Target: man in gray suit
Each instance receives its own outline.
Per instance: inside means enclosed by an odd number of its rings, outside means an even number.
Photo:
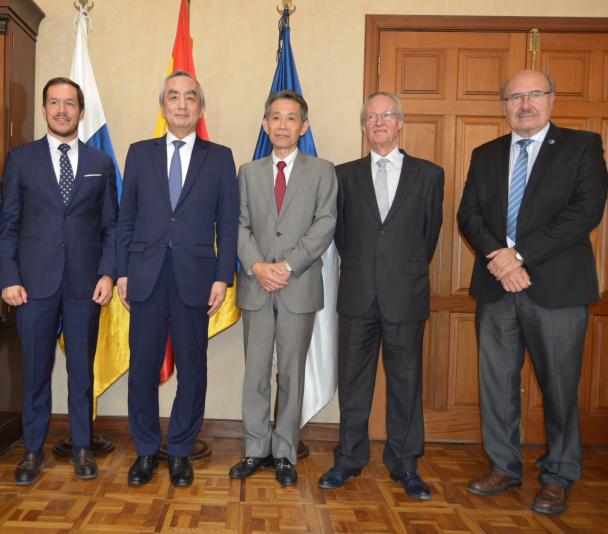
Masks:
[[[283,486],[297,483],[296,461],[303,393],[305,362],[312,335],[316,311],[323,309],[322,255],[332,241],[336,220],[337,181],[333,165],[327,161],[302,154],[297,148],[298,140],[308,130],[307,105],[302,96],[290,91],[281,91],[270,96],[266,102],[263,126],[273,146],[272,156],[242,165],[239,172],[240,206],[238,254],[241,265],[238,278],[237,304],[243,311],[244,342],[246,363],[243,393],[243,421],[245,432],[245,457],[229,470],[232,478],[245,478],[255,473],[259,468],[274,465],[277,479]],[[275,343],[278,369],[278,410],[274,431],[271,424],[271,391],[270,384]]]

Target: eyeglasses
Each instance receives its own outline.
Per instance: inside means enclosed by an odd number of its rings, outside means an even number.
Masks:
[[[394,118],[398,118],[400,115],[396,112],[395,112],[389,110],[379,114],[375,113],[371,113],[365,116],[365,121],[368,123],[374,123],[378,121],[383,122],[387,122]]]
[[[552,91],[544,91],[537,90],[526,93],[515,93],[504,98],[501,100],[514,104],[518,104],[522,102],[526,96],[530,102],[536,102],[541,100],[545,96],[552,93]]]

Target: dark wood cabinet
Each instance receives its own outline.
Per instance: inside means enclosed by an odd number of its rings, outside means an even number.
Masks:
[[[35,108],[35,64],[36,38],[40,22],[44,16],[42,10],[31,0],[0,0],[0,175],[3,174],[5,157],[9,149],[33,140]],[[3,303],[0,303],[0,454],[6,451],[21,436],[20,421],[22,372],[20,351],[13,311]]]

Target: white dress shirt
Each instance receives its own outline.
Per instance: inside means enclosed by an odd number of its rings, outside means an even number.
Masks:
[[[381,156],[372,150],[370,151],[371,159],[371,168],[372,178],[375,184],[378,169],[377,162],[381,159],[387,159],[388,161],[386,167],[389,210],[393,202],[399,182],[404,158],[404,154],[400,152],[398,147],[395,147],[390,153],[385,156]]]
[[[526,180],[526,184],[529,179],[532,169],[546,135],[550,127],[550,123],[546,123],[548,124],[540,131],[529,138],[533,141],[527,146],[528,159]],[[509,189],[510,187],[512,174],[515,163],[521,150],[518,141],[525,138],[514,132],[512,132],[511,139],[510,157],[509,164]],[[515,243],[507,236],[507,243],[509,247],[514,247]]]
[[[182,175],[182,186],[184,185],[189,165],[196,136],[196,132],[194,131],[182,139],[180,140],[186,143],[180,147],[180,156]],[[166,137],[167,145],[167,176],[169,175],[171,162],[175,148],[172,141],[181,139],[179,139],[168,130]]]
[[[67,153],[75,178],[77,172],[78,164],[78,139],[77,137],[67,143],[64,141],[56,138],[50,134],[47,134],[47,138],[49,145],[50,153],[57,182],[59,183],[60,177],[60,158],[62,154],[58,147],[64,143],[69,145],[70,149]]]
[[[276,182],[276,178],[278,171],[277,164],[279,161],[283,161],[287,164],[283,171],[285,176],[286,184],[288,184],[290,175],[293,168],[294,163],[298,153],[298,149],[297,148],[285,158],[281,158],[277,157],[273,151],[272,155],[273,167],[273,184],[277,183]]]

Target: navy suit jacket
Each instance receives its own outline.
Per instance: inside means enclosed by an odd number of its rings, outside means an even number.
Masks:
[[[149,297],[158,278],[168,247],[172,252],[173,267],[180,298],[188,306],[206,306],[213,281],[221,281],[231,285],[233,281],[236,255],[239,201],[234,160],[230,148],[196,138],[184,185],[174,212],[171,208],[168,185],[166,137],[137,142],[131,146],[127,155],[118,225],[117,249],[118,277],[128,277],[127,299],[140,303]],[[217,233],[217,253],[213,247]]]
[[[533,301],[548,308],[558,308],[587,304],[599,298],[596,268],[589,234],[600,222],[605,206],[608,178],[601,137],[595,133],[557,127],[552,124],[546,135],[531,172],[518,215],[516,250],[524,257],[524,266],[531,277],[531,285],[526,291]],[[509,161],[511,138],[509,134],[474,149],[458,215],[458,220],[461,231],[476,253],[470,292],[473,297],[483,302],[496,302],[506,293],[487,269],[487,253],[506,247],[506,217],[508,202]]]
[[[22,284],[31,298],[45,298],[57,292],[65,272],[71,293],[78,299],[90,299],[99,278],[104,275],[116,279],[115,238],[117,211],[117,198],[114,166],[111,158],[104,153],[81,142],[78,145],[78,164],[72,196],[68,205],[64,205],[50,155],[49,145],[46,137],[13,149],[7,155],[3,185],[3,201],[0,211],[0,288]]]

